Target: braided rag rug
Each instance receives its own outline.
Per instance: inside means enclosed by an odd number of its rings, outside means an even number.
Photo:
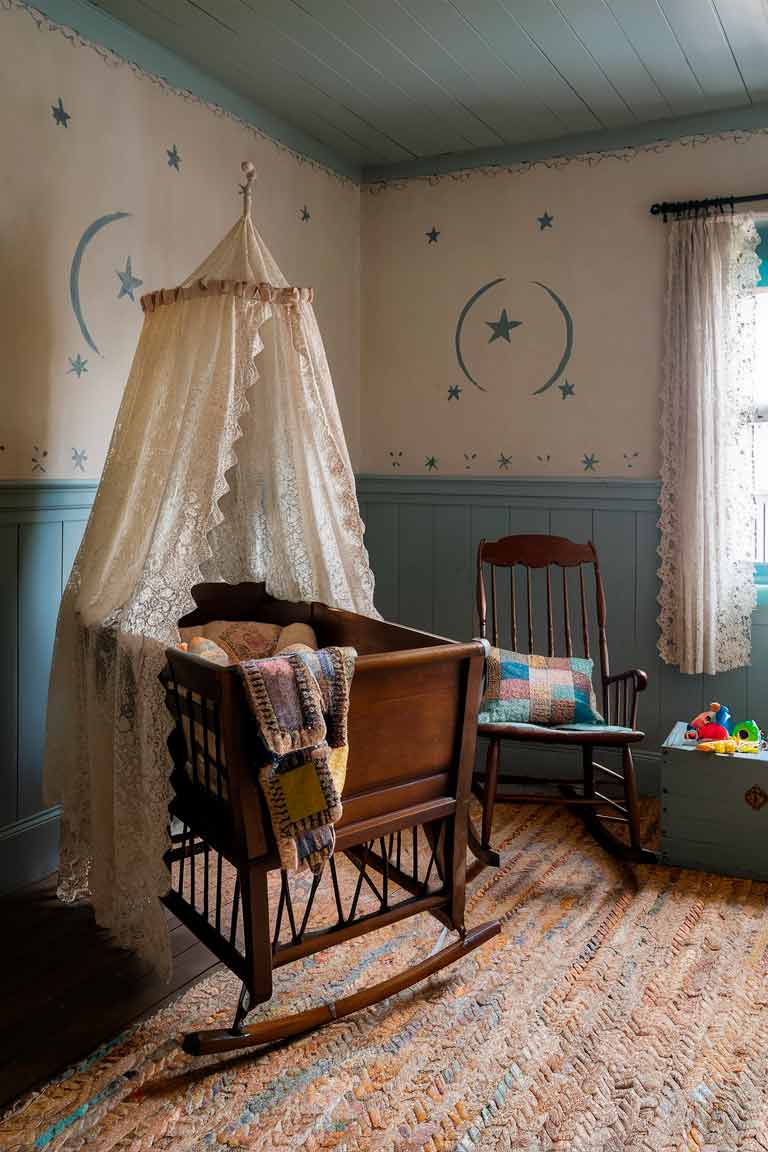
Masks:
[[[680,870],[623,866],[603,852],[564,809],[499,806],[496,834],[504,855],[501,869],[482,872],[468,892],[468,921],[502,916],[504,932],[464,961],[388,1002],[269,1053],[194,1060],[181,1052],[173,1038],[184,1030],[230,1022],[238,984],[231,974],[219,969],[168,1008],[124,1034],[20,1104],[0,1125],[2,1149],[195,1152],[220,1149],[388,1150],[434,1152],[502,1149],[531,1152],[751,1152],[768,1149],[768,885]],[[304,1007],[392,973],[430,950],[437,936],[436,923],[425,915],[285,967],[276,974],[275,1000],[251,1017]]]

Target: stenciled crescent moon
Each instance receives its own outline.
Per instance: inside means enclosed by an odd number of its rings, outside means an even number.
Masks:
[[[463,326],[468,313],[479,298],[497,284],[505,280],[505,277],[500,277],[490,281],[484,285],[472,295],[464,306],[459,316],[457,323],[455,338],[455,350],[459,365],[467,379],[476,387],[481,390],[486,391],[484,387],[477,382],[468,369],[461,350],[461,338]]]
[[[554,372],[542,386],[534,391],[531,395],[538,395],[549,389],[563,374],[570,360],[573,349],[573,319],[566,305],[557,293],[543,282],[531,281],[546,292],[557,306],[565,321],[565,344],[562,356]],[[455,341],[456,356],[460,367],[465,376],[474,386],[483,391],[487,390],[471,374],[464,359],[461,347],[461,338],[464,323],[472,307],[486,292],[507,278],[500,277],[487,282],[471,296],[462,309],[457,322]]]
[[[75,250],[70,270],[70,298],[73,310],[84,339],[93,351],[100,355],[99,351],[89,331],[82,313],[79,282],[81,266],[84,253],[87,246],[97,233],[111,223],[131,215],[126,212],[115,212],[100,217],[90,224],[81,237]]]
[[[573,347],[573,322],[570,312],[562,300],[553,290],[543,283],[534,281],[534,283],[543,288],[557,305],[565,320],[565,347],[561,359],[554,372],[543,386],[531,393],[538,396],[552,386],[563,374],[571,358]]]

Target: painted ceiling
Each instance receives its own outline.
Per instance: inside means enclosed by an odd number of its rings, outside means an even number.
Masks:
[[[718,113],[720,126],[742,127],[734,110],[752,110],[768,98],[768,9],[764,0],[91,0],[91,4],[196,65],[199,69],[331,149],[338,157],[371,175],[412,171],[425,164],[495,156],[548,141],[630,142],[640,125],[669,126]],[[734,117],[733,125],[721,120],[724,113]]]

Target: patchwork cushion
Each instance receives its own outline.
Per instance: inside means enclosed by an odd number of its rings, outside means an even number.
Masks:
[[[524,723],[549,727],[576,724],[603,724],[603,719],[597,710],[592,680],[593,663],[591,659],[572,657],[547,657],[523,654],[489,647],[486,662],[486,687],[478,719],[480,723]]]

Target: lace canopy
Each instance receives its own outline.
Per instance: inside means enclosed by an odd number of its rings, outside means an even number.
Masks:
[[[179,640],[176,621],[195,605],[189,591],[200,580],[265,581],[269,593],[287,600],[318,601],[374,616],[372,576],[364,543],[351,467],[310,289],[290,288],[250,219],[252,167],[245,164],[243,217],[184,285],[143,297],[144,325],[117,419],[95,504],[60,607],[49,698],[45,783],[48,803],[62,805],[60,897],[70,900],[89,895],[98,921],[115,939],[168,975],[170,958],[164,912],[158,899],[169,887],[162,856],[167,846],[168,765],[166,743],[169,727],[158,677],[164,662],[164,647]]]

